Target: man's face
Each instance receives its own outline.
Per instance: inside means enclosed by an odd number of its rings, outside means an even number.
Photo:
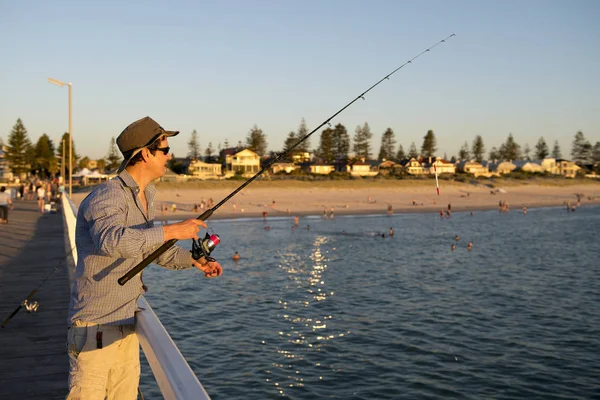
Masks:
[[[165,175],[167,168],[167,164],[172,157],[170,150],[167,154],[163,154],[165,152],[158,149],[165,149],[169,146],[167,138],[163,138],[159,143],[157,150],[154,151],[154,155],[150,154],[149,159],[149,166],[155,173],[156,177],[161,177]]]

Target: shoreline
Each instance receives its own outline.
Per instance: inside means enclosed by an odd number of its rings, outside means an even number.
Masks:
[[[429,206],[416,206],[412,208],[395,209],[391,215],[384,211],[369,210],[335,211],[335,217],[360,216],[389,216],[391,217],[406,214],[426,214],[430,213],[438,215],[440,209]],[[225,212],[220,214],[218,210],[209,218],[214,221],[221,220],[254,219],[259,220],[263,219],[262,212],[254,211],[241,213]],[[179,221],[189,219],[195,219],[203,213],[183,212],[178,211],[174,214],[169,211],[168,214],[162,215],[158,213],[155,217],[155,221]],[[314,212],[308,211],[287,214],[287,213],[268,214],[266,219],[278,219],[276,220],[288,219],[293,220],[294,216],[305,217],[321,218],[323,214],[315,210]],[[494,207],[490,206],[477,206],[466,209],[456,208],[455,210],[453,205],[451,214],[473,212],[498,211],[498,206]],[[564,208],[563,204],[533,204],[526,206],[528,211],[536,209],[553,208]],[[595,207],[600,206],[600,202],[582,204],[582,207]],[[516,208],[508,210],[514,212],[522,212],[522,208]]]
[[[564,207],[567,203],[577,208],[579,196],[581,206],[600,205],[600,182],[569,182],[564,185],[550,185],[543,182],[530,182],[489,185],[478,183],[454,183],[440,182],[440,196],[436,194],[435,185],[428,181],[412,182],[407,185],[385,184],[376,183],[370,186],[367,182],[358,181],[354,184],[313,185],[307,182],[291,182],[288,186],[278,182],[275,187],[269,182],[258,182],[245,188],[232,198],[212,215],[212,219],[228,220],[243,218],[262,218],[263,212],[267,212],[267,218],[321,216],[326,208],[328,215],[333,208],[335,216],[350,215],[386,215],[390,206],[393,210],[393,215],[411,213],[438,213],[442,210],[446,211],[450,203],[452,212],[462,212],[498,210],[500,202],[506,202],[512,211],[521,212],[522,208]],[[230,194],[237,186],[232,189],[231,181],[221,185],[217,182],[206,182],[206,188],[195,185],[177,185],[158,183],[156,200],[156,221],[169,221],[196,218],[205,210],[193,211],[195,205],[212,200],[215,205]],[[78,206],[91,189],[73,193],[73,202]],[[169,211],[161,211],[160,207],[166,207]],[[177,212],[171,212],[174,204]]]

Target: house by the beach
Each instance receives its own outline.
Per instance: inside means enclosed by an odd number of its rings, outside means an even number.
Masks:
[[[195,178],[204,180],[205,179],[219,179],[222,174],[222,165],[217,163],[209,163],[199,160],[194,160],[189,163],[188,169],[188,174]]]
[[[555,158],[546,158],[542,160],[541,165],[543,170],[550,173],[556,175],[560,174],[560,169],[558,166]]]
[[[457,167],[460,172],[462,172],[474,175],[476,177],[480,176],[484,176],[489,177],[490,175],[490,171],[487,165],[484,165],[473,160],[467,161],[461,161],[457,163]]]
[[[294,164],[295,163],[281,162],[277,162],[273,164],[272,164],[269,169],[269,173],[274,174],[276,174],[283,171],[284,172],[288,174],[295,170],[299,168],[300,167]]]
[[[249,177],[257,173],[260,169],[260,156],[253,151],[246,149],[239,150],[235,148],[222,150],[222,153],[225,157],[225,170],[224,175],[228,178],[240,173],[243,176]]]
[[[305,162],[300,164],[301,170],[307,173],[325,175],[327,175],[335,170],[335,166],[330,164],[314,162]]]
[[[293,153],[291,157],[294,164],[299,164],[309,162],[311,159],[311,154],[308,152],[298,151]]]
[[[518,161],[512,162],[516,165],[517,169],[518,169],[524,172],[535,173],[540,173],[544,172],[544,170],[541,164],[537,162],[525,160],[520,160],[522,161]]]
[[[455,164],[451,163],[451,162],[441,158],[442,157],[437,157],[433,163],[430,163],[429,172],[431,174],[435,174],[436,169],[438,175],[443,174],[456,174],[456,168]]]
[[[374,160],[366,160],[362,157],[361,159],[352,161],[348,164],[349,167],[349,171],[352,176],[359,176],[363,177],[368,176],[376,176],[379,172],[379,162]]]
[[[401,161],[400,163],[404,168],[407,173],[413,175],[425,175],[429,173],[429,172],[428,168],[423,167],[423,165],[419,162],[417,158],[412,157],[411,159]]]
[[[556,162],[560,175],[570,178],[574,178],[577,174],[577,172],[582,168],[579,166],[571,161],[563,159],[557,159]]]
[[[505,174],[509,174],[518,167],[511,161],[494,161],[492,162],[488,162],[487,165],[490,172],[495,173],[502,175]]]
[[[402,165],[391,160],[386,160],[384,159],[379,165],[379,174],[382,175],[387,175],[392,174],[397,175],[401,173],[404,169]]]

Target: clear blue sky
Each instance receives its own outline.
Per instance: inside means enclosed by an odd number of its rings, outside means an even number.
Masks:
[[[73,134],[78,153],[93,158],[106,156],[111,136],[117,136],[127,124],[149,114],[166,128],[182,132],[170,142],[176,156],[186,156],[191,130],[197,129],[203,150],[210,141],[215,148],[227,138],[232,145],[243,139],[255,123],[266,133],[270,149],[280,150],[289,131],[296,130],[303,116],[311,130],[376,81],[424,49],[454,32],[456,36],[407,66],[332,121],[344,124],[352,136],[357,125],[368,122],[374,134],[372,151],[377,154],[382,133],[390,126],[406,151],[413,140],[419,149],[427,129],[435,130],[440,154],[455,155],[465,140],[470,144],[476,134],[483,135],[486,151],[503,143],[510,131],[521,146],[528,142],[532,149],[541,135],[550,146],[558,139],[564,155],[569,157],[573,135],[580,129],[593,144],[600,139],[600,0],[446,1],[311,0],[295,1],[138,1],[54,2],[0,0],[0,136],[5,140],[18,117],[22,119],[34,143],[45,132],[57,143],[62,133],[68,130],[68,90],[47,83],[47,77],[73,83]],[[312,148],[318,144],[319,131],[311,139]]]

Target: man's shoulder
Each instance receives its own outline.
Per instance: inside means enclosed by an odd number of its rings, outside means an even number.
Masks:
[[[109,201],[114,202],[120,202],[122,197],[125,192],[121,182],[118,178],[115,178],[103,183],[99,185],[91,191],[87,197],[82,201],[81,206],[86,207],[91,204],[99,202]]]

